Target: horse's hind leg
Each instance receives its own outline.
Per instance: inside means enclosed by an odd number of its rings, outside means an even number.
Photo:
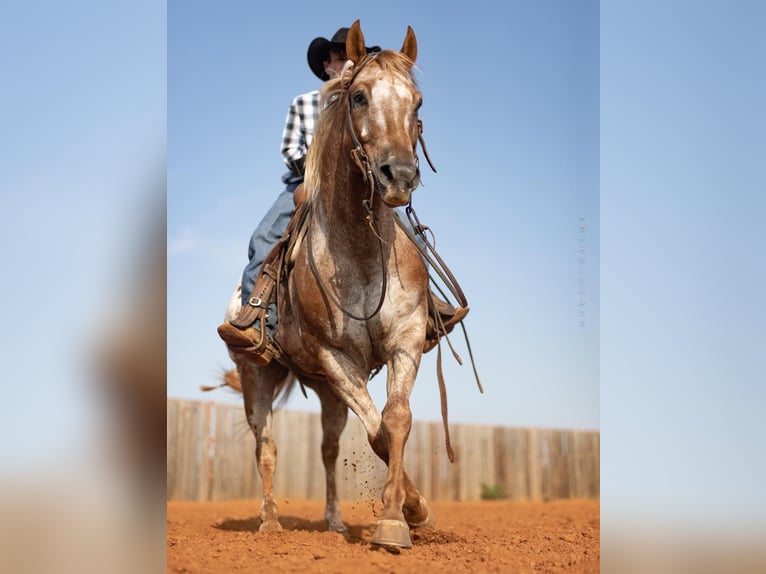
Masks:
[[[247,361],[238,361],[238,368],[242,385],[246,417],[256,441],[256,458],[263,485],[263,496],[260,515],[261,523],[259,530],[263,532],[281,530],[281,526],[278,520],[278,510],[273,494],[273,476],[276,470],[277,450],[272,431],[272,403],[276,386],[284,379],[285,373],[282,367],[275,363],[265,367],[258,367]]]
[[[325,384],[319,383],[315,388],[320,400],[322,409],[321,419],[323,432],[323,436],[321,448],[323,462],[326,474],[326,502],[325,517],[329,531],[339,532],[348,538],[348,531],[341,519],[337,489],[336,470],[336,464],[339,452],[339,440],[347,421],[348,409],[344,402]]]

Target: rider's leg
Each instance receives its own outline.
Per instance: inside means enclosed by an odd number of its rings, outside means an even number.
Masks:
[[[289,223],[294,207],[293,191],[298,184],[290,184],[279,195],[269,210],[256,228],[251,237],[248,251],[249,263],[245,266],[242,276],[242,302],[244,306],[252,292],[261,267],[265,258],[274,246],[282,237]]]
[[[243,308],[248,305],[263,267],[265,259],[282,237],[290,221],[294,208],[293,192],[299,183],[287,185],[286,189],[279,195],[251,236],[249,247],[249,261],[244,270],[241,281],[242,304]],[[218,334],[230,348],[256,348],[263,352],[265,364],[272,358],[265,345],[261,344],[261,324],[244,325],[240,324],[234,325],[227,321],[218,327]],[[271,304],[268,311],[266,331],[270,337],[276,332],[277,317],[276,304]]]

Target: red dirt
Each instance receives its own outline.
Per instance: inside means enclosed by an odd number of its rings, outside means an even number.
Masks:
[[[325,532],[322,502],[279,499],[283,532],[258,533],[260,501],[191,502],[169,501],[167,507],[167,571],[171,573],[275,572],[328,573],[436,573],[440,574],[494,572],[598,572],[600,561],[599,501],[558,501],[543,503],[504,501],[457,502],[432,503],[437,521],[435,530],[412,530],[413,548],[396,553],[373,547],[369,543],[382,504],[369,502],[341,503],[341,513],[351,535],[348,542],[340,534]]]

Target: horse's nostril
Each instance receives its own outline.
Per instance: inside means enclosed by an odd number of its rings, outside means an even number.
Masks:
[[[401,184],[408,184],[415,180],[419,175],[419,171],[416,165],[410,162],[398,162],[394,161],[380,166],[378,173],[382,183],[391,184],[397,182]]]

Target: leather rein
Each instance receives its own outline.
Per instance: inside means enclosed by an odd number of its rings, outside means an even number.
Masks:
[[[375,215],[373,211],[373,200],[377,181],[372,171],[372,167],[368,156],[356,133],[352,119],[352,97],[347,97],[346,124],[354,146],[350,153],[352,159],[360,170],[364,181],[369,186],[369,197],[363,199],[362,204],[366,212],[366,219],[380,246],[382,281],[380,297],[374,310],[368,316],[358,316],[344,308],[340,301],[326,288],[320,277],[313,254],[310,224],[307,231],[307,251],[309,265],[321,291],[343,314],[355,320],[366,321],[374,317],[382,308],[387,290],[388,280],[385,264],[384,241],[378,232]],[[402,223],[399,217],[395,215],[395,220],[414,244],[434,268],[462,305],[466,305],[465,296],[449,270],[430,244],[426,241],[440,264],[436,266],[434,261]],[[349,79],[341,81],[341,93],[349,93],[355,77],[366,65],[377,57],[380,52],[374,52],[367,55],[353,70]],[[436,170],[428,154],[423,137],[423,120],[417,119],[418,138],[429,166],[436,174]],[[409,202],[407,209],[408,217],[415,212]],[[416,230],[425,229],[418,224]],[[420,235],[425,239],[425,235],[419,230]],[[446,280],[445,274],[449,276],[450,280]]]

